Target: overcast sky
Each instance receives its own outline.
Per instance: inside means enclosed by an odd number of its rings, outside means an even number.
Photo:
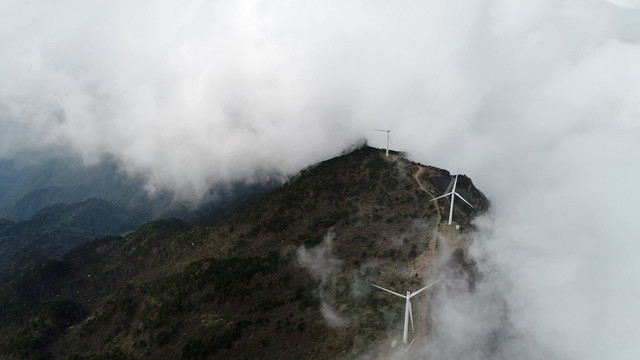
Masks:
[[[173,189],[188,198],[197,197],[214,182],[250,178],[274,169],[289,175],[310,164],[331,157],[364,136],[372,146],[384,147],[385,135],[371,130],[392,125],[393,149],[406,151],[411,159],[470,176],[492,201],[492,215],[481,220],[481,234],[471,250],[507,299],[514,328],[526,334],[511,352],[534,346],[560,359],[637,359],[640,355],[640,252],[638,222],[640,159],[640,2],[636,0],[543,0],[303,1],[71,1],[7,0],[0,2],[0,158],[66,151],[89,163],[111,157],[128,173],[146,178],[150,189]]]

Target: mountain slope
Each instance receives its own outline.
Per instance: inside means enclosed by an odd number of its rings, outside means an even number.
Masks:
[[[6,278],[32,264],[42,263],[60,256],[81,243],[111,234],[120,234],[133,230],[143,224],[148,219],[143,212],[138,212],[98,199],[89,199],[82,202],[73,204],[57,204],[43,209],[36,213],[31,219],[14,223],[4,220],[4,225],[0,225],[0,273]]]
[[[441,229],[439,213],[448,211],[448,201],[430,201],[451,186],[452,177],[447,171],[415,164],[395,154],[387,158],[378,150],[365,147],[306,169],[289,182],[214,225],[192,227],[176,219],[150,222],[126,237],[110,237],[86,243],[70,251],[62,259],[34,269],[0,289],[0,315],[5,320],[0,329],[2,354],[19,358],[75,356],[79,359],[99,355],[127,358],[191,359],[210,358],[295,358],[328,359],[356,357],[373,350],[392,333],[399,333],[404,304],[371,290],[371,281],[394,289],[415,288],[436,278],[441,262],[454,264],[472,286],[474,267],[464,256],[464,232],[470,230],[472,217],[487,209],[488,201],[465,176],[459,176],[458,189],[475,208],[456,207],[454,216],[462,231],[456,238],[459,248],[452,257],[437,232]],[[428,291],[415,304],[416,330],[419,334],[428,332]]]

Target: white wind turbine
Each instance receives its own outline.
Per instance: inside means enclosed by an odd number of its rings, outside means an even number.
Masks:
[[[403,343],[408,345],[408,328],[409,320],[411,323],[412,331],[415,333],[414,325],[412,315],[412,308],[410,300],[412,297],[418,294],[431,286],[435,284],[441,280],[438,280],[414,292],[407,291],[407,295],[403,295],[393,291],[384,288],[374,284],[370,284],[375,287],[388,292],[395,295],[406,299],[405,312],[404,328],[403,337]]]
[[[389,155],[390,137],[390,130],[395,120],[388,126],[387,130],[378,129],[374,129],[374,130],[382,132],[384,132],[387,134],[386,141],[386,154],[387,158]]]
[[[456,189],[458,175],[456,175],[454,182],[454,184],[451,192],[445,194],[435,198],[431,200],[434,201],[440,198],[447,197],[445,196],[451,195],[450,206],[450,212],[449,216],[448,225],[452,225],[452,217],[454,205],[454,200],[456,195],[457,196],[470,206],[473,208],[473,206],[465,199],[459,194],[455,191]]]

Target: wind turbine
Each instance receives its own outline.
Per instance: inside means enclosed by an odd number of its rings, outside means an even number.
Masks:
[[[402,295],[396,292],[384,288],[374,284],[370,284],[375,287],[388,292],[395,295],[406,299],[405,312],[404,330],[403,335],[403,343],[408,345],[408,325],[410,320],[411,322],[412,332],[416,333],[415,332],[413,320],[412,315],[412,308],[410,300],[412,297],[418,294],[431,286],[435,284],[441,280],[438,280],[414,292],[407,291],[407,295]]]
[[[395,120],[388,126],[387,130],[378,129],[374,129],[374,130],[382,132],[384,132],[387,134],[386,143],[386,154],[387,158],[389,155],[390,137],[390,130]]]
[[[451,192],[445,194],[435,198],[431,200],[434,201],[440,198],[447,197],[445,196],[451,195],[450,206],[450,212],[449,216],[448,225],[452,225],[452,217],[454,205],[454,200],[456,195],[457,196],[470,206],[473,208],[473,206],[465,199],[459,194],[455,191],[457,182],[458,175],[456,175],[454,182],[454,184]]]

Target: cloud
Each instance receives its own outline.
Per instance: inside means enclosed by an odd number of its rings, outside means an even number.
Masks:
[[[86,2],[69,0],[47,3],[25,0],[2,2],[0,14],[0,156],[9,157],[66,150],[91,163],[106,156],[117,161],[123,170],[146,179],[149,189],[171,189],[188,198],[198,198],[213,182],[258,178],[270,172],[290,173],[336,154],[364,135],[373,146],[384,147],[386,137],[371,130],[394,122],[391,135],[394,148],[406,151],[412,159],[469,175],[492,201],[492,216],[479,220],[481,231],[471,250],[486,275],[487,294],[501,293],[519,342],[505,345],[505,354],[518,354],[517,349],[542,349],[560,359],[637,359],[640,315],[634,304],[640,292],[636,216],[640,198],[636,186],[640,149],[640,12],[637,1],[558,0],[510,1],[304,1],[135,1]]]
[[[320,298],[321,304],[320,311],[330,327],[343,327],[350,321],[340,316],[334,308],[334,300],[331,294],[336,282],[336,276],[340,269],[341,261],[333,255],[333,241],[336,235],[333,231],[329,231],[324,237],[321,243],[314,247],[309,249],[303,246],[299,247],[297,254],[297,259],[300,266],[307,269],[313,278],[320,281],[317,291]]]

